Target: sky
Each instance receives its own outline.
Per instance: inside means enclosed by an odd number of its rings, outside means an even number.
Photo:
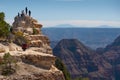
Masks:
[[[6,16],[5,19],[8,23],[12,24],[14,20],[14,17],[20,12],[25,9],[26,6],[30,11],[31,9],[31,14],[33,18],[37,19],[39,23],[43,24],[43,27],[50,27],[55,26],[61,24],[68,24],[79,27],[95,27],[103,25],[113,26],[114,27],[119,27],[120,29],[120,0],[0,0],[0,12],[4,12]]]

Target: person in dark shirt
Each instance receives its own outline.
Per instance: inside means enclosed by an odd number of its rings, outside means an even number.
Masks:
[[[31,16],[31,11],[29,9],[29,16]]]
[[[22,44],[22,48],[24,52],[27,48],[27,44]]]
[[[26,14],[27,16],[28,11],[27,6],[25,9]]]

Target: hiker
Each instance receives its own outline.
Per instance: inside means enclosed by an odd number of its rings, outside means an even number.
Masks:
[[[19,11],[18,13],[18,17],[20,17]]]
[[[31,11],[29,9],[29,16],[31,16]]]
[[[27,6],[25,9],[26,14],[27,16],[28,11]]]
[[[22,44],[22,48],[24,52],[27,48],[27,44]]]

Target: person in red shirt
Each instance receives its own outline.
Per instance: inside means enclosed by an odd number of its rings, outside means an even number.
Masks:
[[[22,44],[22,48],[24,52],[27,48],[27,44]]]

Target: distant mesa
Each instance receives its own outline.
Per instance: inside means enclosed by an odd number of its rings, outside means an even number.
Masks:
[[[62,24],[55,26],[57,27],[61,28],[59,27],[64,28],[70,28],[75,27],[75,26],[68,24]]]
[[[103,25],[97,26],[78,26],[80,25],[76,26],[71,24],[58,24],[60,25],[50,26],[48,27],[51,28],[120,28],[116,26]]]
[[[116,27],[105,25],[100,25],[102,26],[98,26],[95,28],[114,28]]]
[[[75,28],[75,26],[68,24],[61,24],[54,26],[50,26],[50,28]]]

